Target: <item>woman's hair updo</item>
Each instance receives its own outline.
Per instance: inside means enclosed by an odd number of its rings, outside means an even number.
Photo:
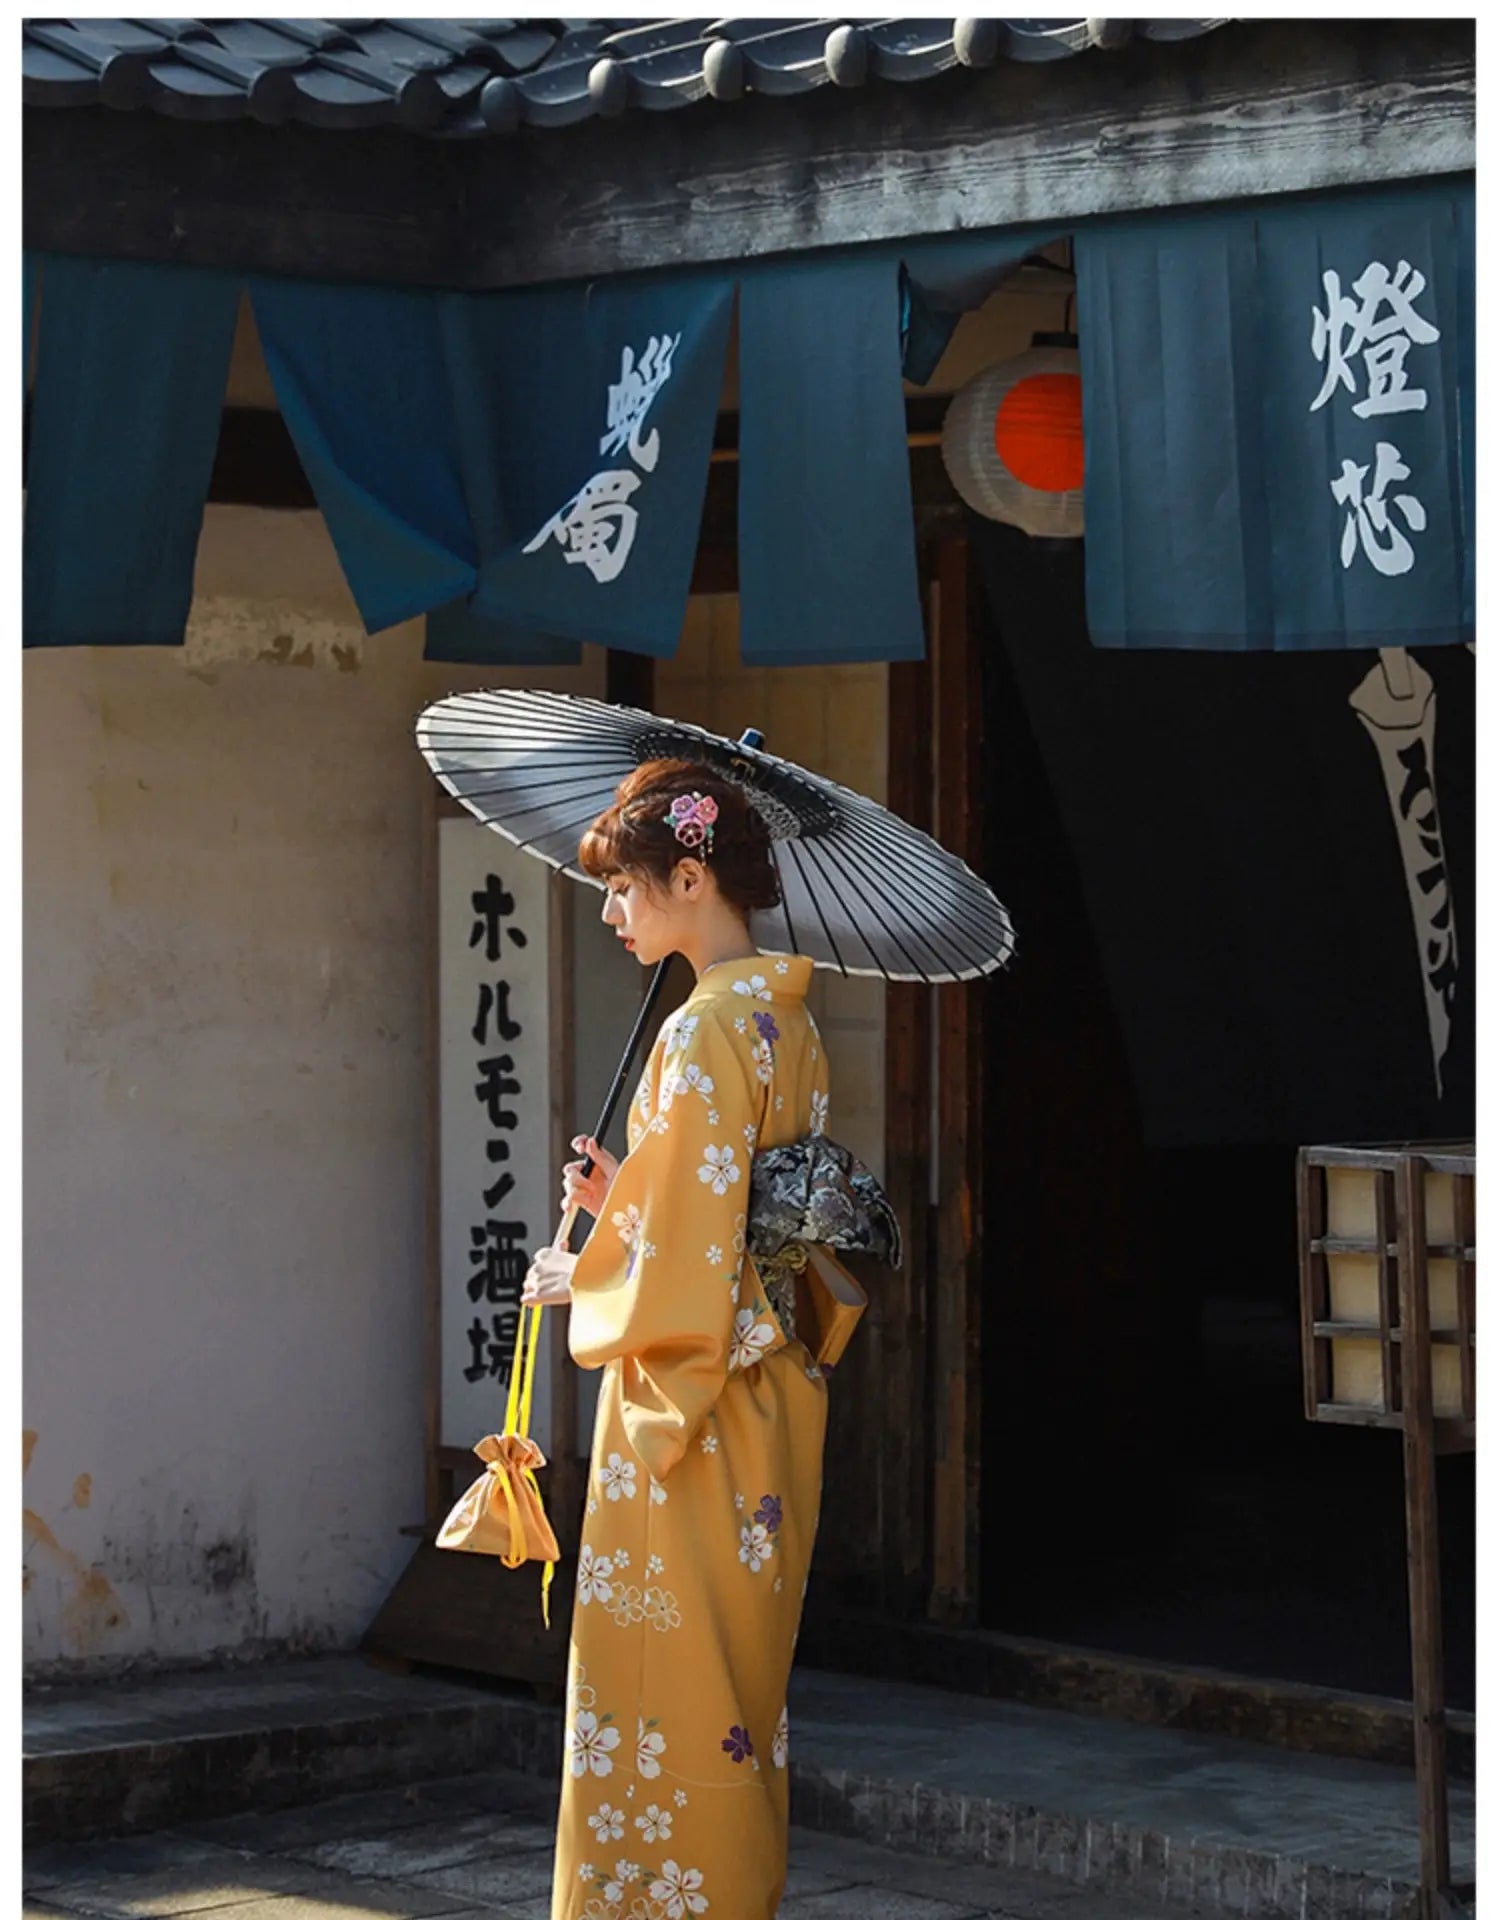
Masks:
[[[581,839],[578,864],[583,873],[600,881],[622,872],[666,888],[679,861],[690,856],[701,859],[713,876],[723,899],[745,916],[777,906],[781,895],[767,826],[742,789],[701,763],[676,759],[658,759],[644,763],[620,783],[614,803],[599,816]],[[718,806],[711,851],[683,845],[667,816],[674,800],[692,793],[712,797]]]

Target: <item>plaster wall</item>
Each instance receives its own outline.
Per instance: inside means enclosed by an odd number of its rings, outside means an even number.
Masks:
[[[420,867],[428,776],[412,744],[412,720],[429,699],[505,675],[422,663],[420,624],[365,638],[318,516],[211,507],[200,550],[193,625],[184,649],[30,650],[25,657],[24,1195],[25,1661],[30,1675],[355,1642],[408,1558],[422,1510],[426,954]],[[639,983],[599,961],[596,895],[578,888],[579,958],[600,1023],[618,1030]],[[603,692],[603,656],[591,650],[578,670],[526,670],[525,683]],[[583,1048],[579,1077],[591,1091],[604,1068]]]

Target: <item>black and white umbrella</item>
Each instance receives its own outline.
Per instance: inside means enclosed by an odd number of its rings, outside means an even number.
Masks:
[[[780,907],[751,916],[750,937],[761,950],[794,952],[843,974],[932,983],[974,980],[1005,965],[1015,946],[1009,915],[990,889],[965,864],[926,835],[863,795],[765,752],[753,730],[737,741],[645,712],[572,695],[540,691],[509,690],[455,695],[428,706],[417,723],[417,744],[442,785],[475,816],[522,848],[575,878],[588,880],[574,864],[583,830],[612,803],[618,784],[640,764],[659,757],[695,760],[741,786],[769,828],[782,896]]]

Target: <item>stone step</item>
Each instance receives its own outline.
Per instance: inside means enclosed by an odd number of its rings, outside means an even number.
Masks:
[[[1267,1920],[1395,1920],[1414,1888],[1417,1871],[1415,1792],[1409,1771],[1376,1763],[1297,1754],[1180,1730],[1133,1726],[1011,1703],[802,1669],[793,1677],[792,1811],[798,1825],[973,1865],[1004,1865],[1184,1907]],[[38,1690],[28,1696],[24,1719],[23,1791],[27,1842],[144,1831],[235,1812],[290,1806],[332,1795],[502,1766],[548,1779],[561,1767],[562,1711],[500,1686],[379,1670],[356,1658],[323,1658],[87,1687]],[[1455,1877],[1473,1880],[1474,1820],[1472,1789],[1453,1787]]]

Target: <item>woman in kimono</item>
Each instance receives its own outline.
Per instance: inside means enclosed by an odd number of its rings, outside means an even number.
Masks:
[[[683,953],[698,977],[689,999],[663,1025],[631,1107],[627,1157],[617,1165],[590,1139],[573,1143],[597,1162],[587,1181],[580,1162],[566,1169],[564,1207],[581,1202],[596,1222],[579,1255],[549,1249],[535,1258],[523,1298],[571,1304],[570,1351],[580,1366],[603,1369],[589,1475],[570,1653],[565,1754],[551,1920],[774,1920],[785,1878],[788,1812],[786,1694],[818,1517],[826,1414],[826,1379],[794,1331],[795,1274],[757,1268],[745,1254],[752,1154],[824,1130],[828,1108],[827,1059],[805,999],[813,965],[807,958],[758,953],[748,935],[748,914],[776,904],[779,892],[765,824],[741,791],[699,764],[659,761],[638,768],[581,842],[580,865],[608,887],[602,916],[643,966]]]

